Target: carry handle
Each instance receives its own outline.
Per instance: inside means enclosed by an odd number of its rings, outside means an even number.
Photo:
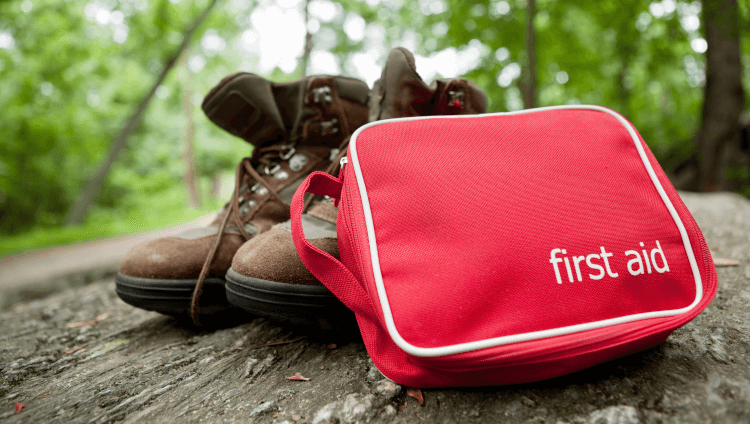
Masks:
[[[339,201],[343,185],[342,181],[324,172],[311,173],[297,190],[292,200],[291,209],[291,230],[295,246],[300,258],[310,272],[351,310],[357,314],[366,314],[371,307],[370,299],[349,269],[337,259],[326,252],[312,245],[305,237],[302,225],[301,217],[304,207],[304,197],[307,192],[319,195],[327,195]]]

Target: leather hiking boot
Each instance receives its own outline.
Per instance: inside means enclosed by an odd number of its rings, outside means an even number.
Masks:
[[[232,197],[209,226],[189,230],[178,235],[146,242],[133,248],[124,258],[115,279],[117,293],[125,302],[138,307],[170,315],[190,315],[196,325],[200,325],[200,318],[230,309],[224,289],[225,275],[238,248],[246,241],[289,219],[291,199],[296,189],[310,172],[331,170],[332,162],[340,156],[352,132],[367,121],[369,89],[363,81],[345,77],[315,76],[288,83],[273,83],[252,73],[238,73],[227,77],[211,90],[204,100],[202,108],[211,121],[254,146],[252,157],[242,159],[237,168],[235,187]]]
[[[287,221],[243,244],[235,255],[226,277],[226,292],[230,303],[252,313],[304,325],[326,328],[337,328],[354,324],[353,314],[325,287],[308,271],[297,254],[291,234],[291,222]],[[461,78],[435,80],[430,86],[426,85],[416,71],[413,55],[402,47],[391,50],[380,79],[376,81],[370,93],[369,108],[369,120],[415,116],[471,114],[485,113],[487,101],[485,93],[476,85]],[[338,210],[330,199],[314,202],[302,216],[303,230],[310,243],[339,259],[336,231],[336,219]],[[337,160],[333,165],[335,174],[339,164]]]

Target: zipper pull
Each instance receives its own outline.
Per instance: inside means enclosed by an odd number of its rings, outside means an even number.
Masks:
[[[348,162],[348,158],[344,155],[340,160],[340,164],[339,175],[338,177],[340,182],[343,184],[343,180],[344,176],[343,171],[344,171],[344,167]],[[338,207],[340,203],[341,197],[340,195],[339,197],[334,199],[334,206]]]
[[[343,181],[343,172],[345,164],[349,163],[348,162],[348,160],[347,156],[343,156],[340,160],[339,179],[339,180]]]

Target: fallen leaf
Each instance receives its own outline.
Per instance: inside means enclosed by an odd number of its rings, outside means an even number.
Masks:
[[[80,350],[85,350],[83,346],[80,346],[69,350],[64,353],[66,354],[72,354]]]
[[[325,366],[321,366],[320,369],[323,370],[325,369]]]
[[[109,314],[105,312],[91,320],[79,322],[69,323],[65,327],[72,328],[84,326],[90,326],[94,324],[107,318],[108,318]]]
[[[280,414],[280,411],[277,411],[273,414],[273,418],[277,418]]]
[[[18,414],[21,412],[25,405],[18,402],[16,402],[15,405],[15,413]]]
[[[306,336],[302,336],[292,340],[275,342],[267,343],[260,346],[273,346],[280,345],[289,344],[297,342],[306,338]]]
[[[417,413],[417,417],[421,419],[423,422],[425,419],[425,418],[418,414]]]
[[[327,350],[332,350],[337,348],[337,344],[333,343],[326,345],[325,348]]]
[[[310,378],[302,376],[300,373],[296,373],[295,375],[290,377],[286,377],[286,380],[295,381],[310,381]]]
[[[294,414],[292,416],[293,421],[297,422],[298,421],[302,418],[302,416]]]
[[[423,406],[424,404],[424,398],[422,393],[420,389],[416,388],[407,388],[407,393],[406,391],[407,396],[409,396],[417,400],[418,404]]]
[[[714,258],[714,265],[718,267],[732,266],[736,266],[740,263],[738,260],[734,260],[725,258]]]

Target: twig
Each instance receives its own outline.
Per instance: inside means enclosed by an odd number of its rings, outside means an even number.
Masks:
[[[261,345],[262,347],[267,346],[274,346],[288,344],[294,343],[306,338],[306,336],[302,336],[292,340],[276,342],[268,343]]]
[[[91,320],[87,321],[78,322],[70,323],[66,324],[66,327],[71,328],[79,327],[84,326],[89,326],[94,324],[107,318],[108,318],[109,314],[105,312]]]

